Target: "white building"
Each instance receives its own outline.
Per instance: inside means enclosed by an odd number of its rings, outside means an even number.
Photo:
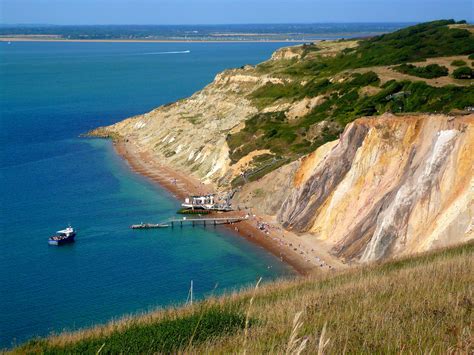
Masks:
[[[210,195],[196,196],[186,197],[184,203],[182,203],[182,207],[186,208],[199,209],[205,209],[205,210],[214,208],[215,206],[215,195],[213,194],[208,194]]]

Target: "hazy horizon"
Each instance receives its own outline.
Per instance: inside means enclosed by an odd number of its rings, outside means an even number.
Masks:
[[[385,0],[257,0],[202,0],[198,1],[188,0],[137,0],[132,3],[125,0],[0,0],[0,22],[5,25],[177,25],[226,25],[269,24],[379,23],[405,23],[424,22],[439,19],[449,19],[473,21],[473,3],[469,0],[401,0],[397,1]]]
[[[174,23],[164,24],[142,23],[144,24],[136,23],[106,23],[84,24],[73,23],[67,24],[41,23],[0,23],[0,27],[3,26],[231,26],[254,25],[317,25],[348,24],[417,24],[425,21],[346,21],[322,22],[264,22],[256,23],[258,22],[248,23]],[[449,18],[440,19],[438,20],[444,20]],[[471,21],[466,21],[471,24]],[[460,21],[457,18],[456,21]]]

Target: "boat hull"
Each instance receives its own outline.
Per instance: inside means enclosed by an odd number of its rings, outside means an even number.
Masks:
[[[69,244],[74,242],[75,234],[65,238],[59,239],[57,239],[49,238],[48,243],[49,245],[58,246],[66,244]]]

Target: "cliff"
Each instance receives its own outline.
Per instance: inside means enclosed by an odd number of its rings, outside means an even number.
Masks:
[[[133,117],[108,127],[103,127],[91,132],[92,135],[105,136],[112,136],[118,139],[127,139],[135,144],[139,150],[150,152],[168,165],[191,174],[207,183],[218,182],[225,184],[228,180],[223,181],[230,168],[229,150],[227,145],[226,138],[228,133],[238,131],[241,123],[258,111],[247,97],[249,93],[268,82],[281,83],[282,79],[272,77],[268,75],[256,75],[254,67],[248,66],[242,69],[228,70],[217,75],[214,81],[202,90],[187,98],[171,104],[162,106],[146,114]]]
[[[98,128],[90,134],[126,140],[138,150],[175,169],[195,177],[219,190],[236,190],[234,206],[251,208],[262,214],[276,216],[285,229],[326,242],[335,256],[352,261],[368,261],[425,250],[441,245],[447,245],[471,239],[473,231],[473,160],[469,153],[473,151],[473,115],[469,113],[474,103],[473,79],[459,80],[453,77],[454,61],[470,62],[474,49],[473,26],[455,27],[454,21],[435,21],[414,26],[389,34],[356,41],[328,41],[280,49],[269,60],[258,65],[223,71],[210,84],[190,97],[107,127]],[[400,63],[409,64],[410,70],[400,71]],[[445,112],[431,116],[429,112]]]
[[[465,28],[452,27],[453,21],[437,21],[418,25],[394,33],[363,40],[339,41],[326,41],[279,49],[269,60],[254,67],[248,65],[241,68],[228,70],[218,74],[213,82],[190,97],[107,127],[96,130],[92,134],[130,140],[141,151],[145,151],[167,164],[223,189],[242,185],[247,179],[239,179],[242,173],[256,179],[284,164],[298,159],[337,137],[348,123],[359,117],[370,115],[376,116],[388,112],[449,112],[455,110],[463,110],[474,103],[473,79],[458,80],[451,76],[456,67],[450,64],[454,61],[470,62],[469,56],[474,50],[474,36],[469,25]],[[401,73],[397,66],[401,63],[415,63],[416,69]],[[435,73],[419,61],[445,68]],[[412,76],[419,72],[422,77]]]
[[[316,238],[330,241],[336,255],[349,260],[371,261],[391,256],[423,251],[431,248],[459,243],[474,238],[474,181],[473,177],[474,157],[474,114],[465,116],[421,115],[400,117],[385,115],[379,118],[361,118],[347,126],[339,141],[322,147],[303,159],[295,173],[289,194],[278,213],[278,218],[285,228],[301,233],[310,233]]]

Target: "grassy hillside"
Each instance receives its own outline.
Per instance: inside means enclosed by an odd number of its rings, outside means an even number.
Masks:
[[[230,157],[233,163],[255,150],[269,149],[274,159],[290,161],[310,152],[326,142],[337,138],[347,124],[362,116],[373,116],[385,113],[441,112],[445,113],[455,110],[461,110],[474,105],[474,90],[470,75],[453,75],[455,68],[450,71],[446,66],[435,63],[423,66],[418,63],[433,58],[456,57],[458,62],[467,62],[474,51],[474,27],[449,20],[444,20],[416,25],[392,33],[358,41],[357,45],[352,41],[324,42],[292,48],[292,54],[299,54],[298,58],[271,60],[257,66],[256,71],[261,74],[281,78],[283,83],[268,83],[251,93],[249,98],[260,111],[246,123],[242,130],[228,135],[227,140],[230,150]],[[302,100],[318,98],[318,102],[297,117],[290,118],[288,113],[291,107]],[[399,79],[389,79],[378,74],[383,67]],[[446,76],[447,85],[440,85],[428,80]],[[259,166],[257,161],[253,166]]]
[[[417,353],[470,353],[474,350],[472,339],[474,288],[474,242],[466,245],[375,265],[371,265],[348,271],[289,281],[283,281],[219,298],[213,298],[192,306],[161,311],[133,319],[129,319],[77,333],[61,335],[47,339],[34,340],[12,351],[16,353],[119,353],[190,352],[233,353],[245,351],[249,353],[317,353]]]

